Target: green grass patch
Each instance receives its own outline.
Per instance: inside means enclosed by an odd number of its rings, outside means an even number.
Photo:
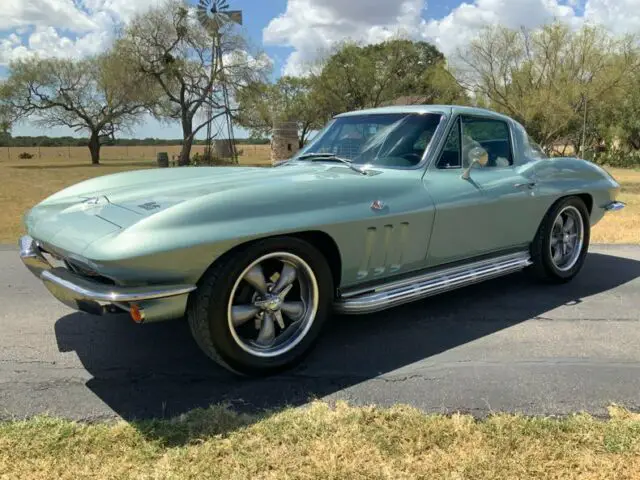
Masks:
[[[560,419],[527,417],[514,415],[496,415],[480,420],[464,415],[428,415],[412,407],[396,406],[391,408],[353,407],[341,402],[332,407],[322,402],[315,402],[306,407],[256,415],[240,414],[220,406],[197,410],[170,420],[86,424],[46,417],[0,423],[0,478],[38,479],[42,478],[77,479],[162,478],[281,479],[285,478],[360,479],[382,478],[513,479],[549,478],[612,479],[638,478],[640,470],[640,416],[618,408],[610,408],[610,418],[603,420],[581,413]]]

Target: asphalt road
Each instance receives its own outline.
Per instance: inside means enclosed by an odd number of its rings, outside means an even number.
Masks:
[[[640,410],[640,246],[592,246],[583,271],[572,283],[560,286],[541,286],[520,273],[373,315],[335,318],[315,350],[302,366],[286,374],[261,380],[237,378],[209,362],[198,350],[183,321],[137,326],[125,316],[102,318],[73,312],[55,301],[19,261],[13,248],[0,249],[0,418],[22,417],[44,412],[84,420],[120,417],[127,419],[172,416],[198,406],[224,401],[241,410],[277,409],[287,405],[303,405],[313,398],[346,399],[353,403],[389,405],[398,402],[411,404],[430,412],[462,411],[480,416],[497,410],[530,414],[564,414],[577,411],[605,414],[607,405],[616,403]]]

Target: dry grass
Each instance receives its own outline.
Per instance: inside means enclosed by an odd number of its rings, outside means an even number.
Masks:
[[[65,148],[43,147],[42,151],[49,150],[53,152],[42,157],[25,160],[13,158],[9,160],[6,154],[7,148],[2,147],[0,153],[5,152],[5,156],[0,155],[0,243],[14,243],[23,232],[22,217],[26,210],[49,195],[65,187],[86,179],[100,175],[141,168],[151,168],[155,166],[155,150],[172,152],[180,147],[129,147],[129,152],[139,156],[128,160],[122,152],[128,147],[105,147],[101,166],[91,166],[87,149],[83,147],[72,147],[72,160],[67,160],[64,156],[56,159],[55,152],[69,150]],[[592,231],[592,242],[601,243],[640,243],[640,170],[611,169],[612,174],[622,185],[621,200],[627,203],[627,209],[606,216]],[[268,145],[243,145],[239,147],[243,154],[240,158],[240,164],[268,164]],[[109,157],[115,154],[123,156],[116,160]],[[111,154],[109,149],[116,149]]]
[[[32,160],[47,162],[67,162],[71,161],[90,162],[88,147],[0,147],[0,163],[26,163]],[[101,159],[106,160],[155,160],[157,152],[168,152],[170,160],[173,155],[178,156],[181,147],[179,145],[169,146],[106,146],[101,148]],[[270,153],[270,145],[239,145],[238,149],[241,156],[268,160]],[[192,154],[204,152],[204,145],[193,145]],[[26,160],[18,159],[22,152],[32,155],[34,159]]]
[[[82,147],[84,156],[80,159],[52,158],[14,159],[9,162],[8,157],[0,158],[0,243],[15,243],[23,231],[22,217],[29,208],[43,199],[65,187],[93,177],[129,170],[156,167],[155,155],[150,155],[146,160],[141,157],[134,159],[121,159],[115,160],[104,157],[100,166],[91,166],[87,148]],[[270,164],[269,157],[259,150],[257,156],[251,156],[253,147],[260,149],[262,145],[243,145],[239,147],[245,155],[240,156],[239,161],[240,165],[249,165]],[[158,147],[159,151],[171,151],[171,147]],[[50,146],[50,150],[66,150],[66,148],[57,149]],[[124,147],[107,147],[102,150],[110,148],[126,148]],[[128,147],[142,149],[151,147]],[[0,152],[8,150],[3,147]]]
[[[614,213],[608,214],[592,229],[591,241],[595,243],[625,243],[640,244],[640,171],[628,169],[609,169],[610,172],[621,185],[621,193],[618,199],[628,205],[622,210]]]
[[[558,478],[575,479],[640,479],[640,417],[618,408],[611,408],[611,417],[605,421],[581,414],[562,419],[531,418],[509,415],[497,415],[481,421],[462,415],[445,416],[427,415],[412,407],[398,406],[386,409],[373,407],[355,408],[340,402],[334,409],[324,403],[316,402],[302,409],[288,409],[272,415],[253,417],[234,413],[221,407],[195,411],[178,419],[149,422],[88,425],[44,417],[0,424],[0,478],[32,479],[207,478],[236,479],[337,478],[362,479],[382,478],[512,479]]]

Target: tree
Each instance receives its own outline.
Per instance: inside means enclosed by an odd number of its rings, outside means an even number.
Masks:
[[[156,83],[163,93],[164,101],[154,106],[152,113],[160,120],[181,122],[183,137],[183,144],[179,160],[180,165],[188,164],[192,144],[197,133],[217,118],[226,114],[224,85],[232,98],[237,88],[259,78],[270,65],[263,57],[255,58],[248,54],[246,42],[240,35],[235,35],[231,24],[221,27],[219,44],[225,64],[220,64],[213,50],[213,36],[198,21],[194,10],[179,0],[169,0],[162,5],[136,16],[129,24],[118,43],[128,54],[129,61],[140,72]]]
[[[312,85],[309,79],[298,77],[283,76],[274,84],[263,82],[253,82],[240,89],[237,94],[238,108],[237,120],[240,125],[249,129],[255,137],[264,137],[271,134],[274,123],[281,121],[295,121],[298,125],[299,148],[305,144],[310,133],[314,130],[321,127],[324,122],[322,115],[315,104],[312,97]]]
[[[137,121],[144,110],[154,99],[152,89],[121,58],[116,51],[111,50],[99,56],[82,60],[34,58],[16,61],[10,64],[8,78],[0,90],[0,97],[19,120],[29,120],[46,127],[66,126],[77,131],[86,131],[89,135],[88,145],[91,156],[92,164],[99,164],[101,145],[118,131],[129,127]]]
[[[611,132],[614,137],[620,140],[623,149],[627,149],[640,150],[640,98],[637,93],[640,91],[640,69],[629,76],[629,88],[625,89],[623,93],[612,100],[615,106],[611,119],[612,119],[615,126]]]
[[[324,61],[319,74],[314,76],[316,84],[316,98],[326,112],[333,114],[351,110],[375,107],[392,102],[401,97],[414,97],[417,103],[466,103],[466,98],[463,90],[447,69],[444,55],[432,45],[426,42],[395,39],[378,44],[362,46],[354,43],[345,43],[332,55]]]
[[[631,37],[615,38],[599,27],[585,26],[576,32],[563,23],[552,23],[534,31],[496,26],[488,27],[458,55],[464,68],[460,78],[461,83],[488,100],[488,106],[510,115],[523,124],[537,141],[548,150],[559,140],[572,143],[577,150],[600,143],[604,137],[603,127],[607,122],[615,98],[628,89],[630,74],[639,68],[636,47]]]
[[[0,143],[6,143],[11,137],[12,120],[12,116],[11,111],[9,107],[3,103],[0,103]],[[0,86],[0,93],[2,90],[2,86]]]

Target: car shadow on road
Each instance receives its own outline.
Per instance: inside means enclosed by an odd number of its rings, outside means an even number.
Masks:
[[[583,298],[610,290],[640,276],[640,262],[613,256],[590,253],[580,275],[572,283],[561,285],[542,285],[533,281],[525,271],[375,314],[357,317],[335,316],[312,354],[298,367],[284,374],[261,379],[239,378],[212,363],[199,351],[184,321],[139,325],[132,323],[125,315],[106,319],[78,313],[65,316],[56,322],[55,331],[60,351],[74,351],[93,378],[85,385],[115,412],[126,420],[171,417],[194,408],[224,402],[241,411],[273,410],[302,404],[431,357],[445,351],[518,324],[561,306],[578,302]]]

